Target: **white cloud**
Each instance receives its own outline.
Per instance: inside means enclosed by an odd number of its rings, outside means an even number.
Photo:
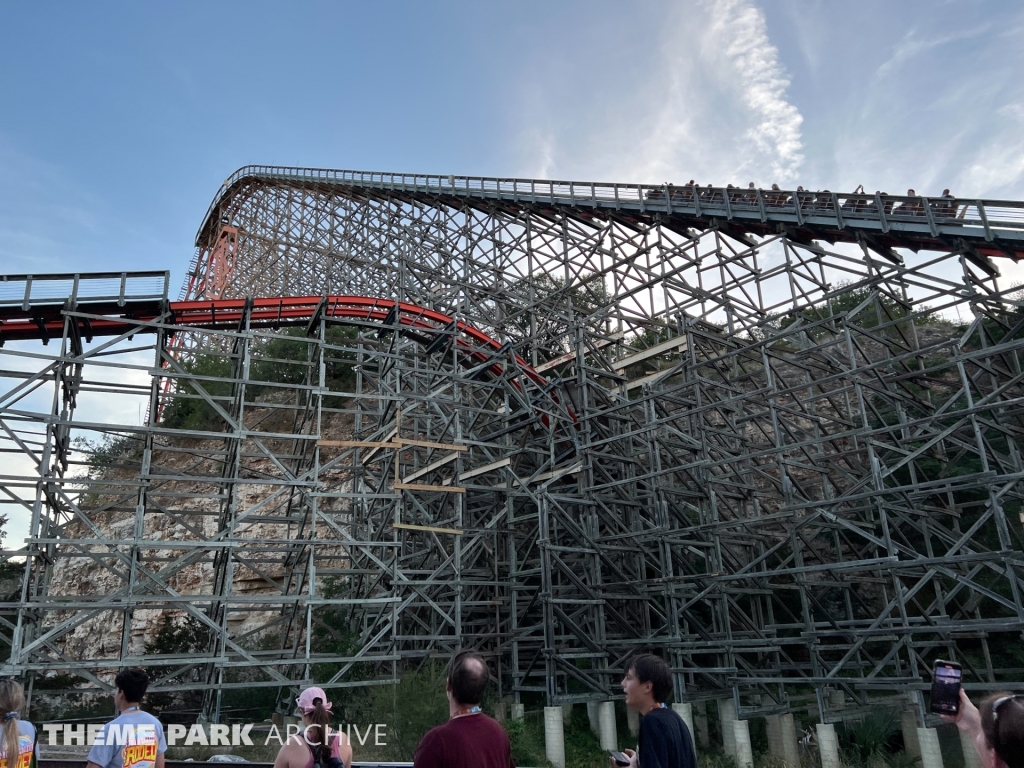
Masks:
[[[781,181],[792,181],[803,160],[801,136],[802,115],[787,99],[786,92],[790,82],[779,61],[778,50],[769,40],[764,15],[760,10],[744,0],[725,0],[713,3],[707,0],[704,6],[712,8],[712,22],[707,48],[724,50],[733,67],[735,77],[740,86],[743,102],[758,123],[746,131],[745,136],[755,143],[764,155],[770,158],[772,174]]]
[[[890,58],[881,64],[876,71],[876,77],[882,78],[890,75],[906,61],[930,50],[950,43],[972,38],[983,34],[989,30],[990,25],[986,24],[981,26],[951,34],[928,37],[923,37],[919,31],[915,29],[909,30],[895,47]]]
[[[794,180],[802,162],[801,113],[787,98],[789,83],[776,46],[770,41],[763,12],[748,0],[727,0],[721,3],[695,2],[671,8],[646,49],[587,98],[566,99],[561,82],[554,82],[539,94],[535,88],[525,95],[519,113],[523,123],[519,132],[522,173],[551,177],[628,181],[685,183],[689,178],[718,185],[754,180],[763,184]]]

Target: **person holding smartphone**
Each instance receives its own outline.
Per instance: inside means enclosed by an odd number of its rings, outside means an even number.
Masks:
[[[959,693],[959,711],[957,715],[941,715],[944,721],[953,723],[972,740],[979,754],[983,768],[1024,768],[1024,694],[997,693],[985,698],[979,707],[975,707],[961,686]]]
[[[628,761],[629,768],[696,768],[697,763],[692,737],[687,726],[677,713],[666,707],[665,702],[672,690],[671,669],[664,660],[651,654],[643,654],[633,658],[621,683],[627,706],[638,711],[641,716],[639,734],[638,751],[628,749],[611,757],[611,764],[616,767],[623,764],[615,758],[624,756]]]

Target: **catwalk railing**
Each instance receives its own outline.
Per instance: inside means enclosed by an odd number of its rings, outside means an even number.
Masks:
[[[954,248],[958,240],[977,245],[986,254],[1024,256],[1024,202],[900,195],[748,189],[730,187],[657,185],[388,173],[246,165],[231,175],[214,198],[197,235],[197,246],[205,242],[216,222],[218,205],[242,184],[259,182],[331,185],[435,198],[509,202],[515,204],[569,207],[591,212],[674,216],[708,224],[719,220],[757,234],[783,227],[805,229],[834,240],[856,240],[858,235],[878,236],[894,246],[917,248],[947,244]]]

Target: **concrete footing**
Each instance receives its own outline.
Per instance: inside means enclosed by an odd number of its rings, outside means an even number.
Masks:
[[[801,759],[794,717],[792,713],[787,713],[779,716],[783,752],[781,756],[790,768],[800,768],[801,764]]]
[[[918,741],[921,752],[921,758],[922,768],[943,768],[943,761],[939,744],[938,733],[935,728],[922,728],[917,728]]]
[[[561,704],[563,724],[569,724],[571,721],[573,708],[573,704]]]
[[[731,725],[737,718],[734,702],[732,698],[718,700],[718,707],[723,743],[723,748],[726,753],[732,757],[736,758],[736,749],[733,731]]]
[[[513,703],[511,706],[511,720],[520,720],[524,718],[525,712],[525,705],[521,703]]]
[[[607,750],[618,750],[617,730],[615,714],[615,701],[605,701],[598,704],[599,741],[602,749]]]
[[[677,713],[687,726],[689,730],[694,743],[696,753],[696,736],[694,732],[693,711],[692,704],[688,702],[676,702],[671,705],[672,709]]]
[[[640,717],[639,712],[631,708],[627,707],[627,724],[629,732],[634,737],[638,735],[639,731]]]
[[[912,710],[908,709],[901,712],[901,728],[904,739],[905,748],[905,752],[914,757],[920,758],[922,755],[918,737],[918,724],[916,713]]]
[[[780,715],[769,715],[765,716],[768,745],[770,755],[777,758],[784,759],[781,728]]]
[[[739,768],[753,768],[753,755],[748,723],[746,720],[737,720],[732,721],[731,726],[736,753],[735,758]]]
[[[591,730],[595,735],[599,735],[600,731],[598,719],[598,702],[594,701],[587,701],[586,705],[589,724]]]
[[[958,731],[960,739],[964,760],[965,768],[981,768],[981,759],[974,742],[969,736],[962,732]]]
[[[838,742],[834,725],[830,723],[818,723],[816,727],[819,750],[822,768],[840,768]]]
[[[709,727],[706,706],[706,702],[702,701],[692,702],[693,710],[694,724],[697,732],[694,734],[695,744],[703,748],[710,748]]]
[[[545,706],[544,712],[545,754],[547,758],[555,768],[565,768],[565,753],[564,742],[563,717],[562,706]]]

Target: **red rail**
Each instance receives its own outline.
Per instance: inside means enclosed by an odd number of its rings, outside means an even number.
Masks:
[[[0,345],[7,341],[40,340],[44,342],[63,336],[65,320],[71,320],[70,333],[89,342],[93,337],[152,332],[163,326],[174,332],[182,328],[207,329],[236,329],[248,318],[249,327],[279,327],[307,322],[320,312],[325,318],[342,321],[378,323],[394,330],[429,331],[435,340],[439,334],[450,334],[461,353],[486,363],[505,347],[500,342],[478,329],[449,315],[414,304],[381,298],[341,295],[325,297],[314,296],[178,301],[164,304],[152,300],[142,301],[80,303],[70,311],[62,304],[48,303],[0,307]],[[536,385],[545,388],[551,383],[523,359],[512,353],[516,366]],[[494,376],[501,376],[505,369],[496,361],[487,368]],[[552,391],[552,398],[558,403],[558,395]],[[575,421],[575,415],[569,406],[569,415]]]

